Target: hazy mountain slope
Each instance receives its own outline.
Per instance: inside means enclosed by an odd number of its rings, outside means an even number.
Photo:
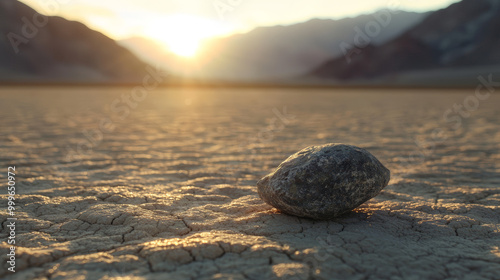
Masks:
[[[36,11],[22,3],[15,0],[1,0],[0,5],[0,80],[9,81],[38,81],[69,82],[73,81],[90,82],[122,82],[137,81],[143,77],[146,64],[141,61],[128,50],[120,46],[113,40],[98,32],[92,30],[79,22],[69,21],[60,17],[47,17],[38,15]]]
[[[423,21],[397,38],[379,46],[370,46],[363,48],[359,54],[353,56],[350,63],[341,57],[328,61],[313,71],[310,76],[341,80],[370,79],[382,76],[395,75],[410,71],[417,71],[437,69],[474,67],[500,64],[500,2],[495,0],[464,0],[432,14]]]
[[[247,33],[211,40],[204,45],[198,59],[194,63],[190,64],[176,58],[165,50],[154,50],[153,43],[143,38],[132,38],[119,42],[148,62],[161,65],[165,68],[179,74],[204,78],[230,80],[268,80],[279,79],[305,73],[325,61],[342,53],[341,43],[353,44],[355,36],[355,28],[365,29],[367,22],[377,21],[377,17],[381,17],[388,21],[388,25],[381,29],[378,35],[370,39],[373,44],[381,44],[399,35],[422,20],[427,14],[414,13],[384,10],[374,14],[338,20],[322,19],[316,19],[288,26],[259,27]]]
[[[201,74],[205,76],[232,79],[255,79],[259,80],[266,79],[283,78],[306,72],[327,59],[337,56],[342,53],[341,43],[352,44],[355,37],[355,28],[365,29],[367,23],[376,21],[375,14],[339,20],[319,19],[314,19],[307,22],[286,26],[262,27],[241,35],[236,35],[221,39],[214,40],[208,43],[202,56],[206,60],[202,62]],[[389,15],[389,22],[387,26],[381,29],[377,36],[372,38],[372,43],[379,44],[393,38],[422,20],[426,14],[410,13],[406,12],[390,13],[386,10]]]
[[[166,47],[160,43],[154,40],[142,37],[133,37],[117,41],[118,44],[128,49],[140,59],[153,66],[161,68],[172,74],[175,72],[176,76],[189,76],[190,72],[188,63],[187,65],[184,59],[168,51]]]

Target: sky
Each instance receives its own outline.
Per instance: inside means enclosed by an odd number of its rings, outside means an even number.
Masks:
[[[175,52],[183,52],[187,55],[194,53],[198,44],[201,40],[215,36],[224,36],[236,33],[246,32],[258,26],[285,25],[306,21],[313,18],[329,18],[336,19],[374,12],[381,9],[398,9],[410,11],[428,11],[443,8],[459,0],[360,0],[356,1],[334,0],[159,0],[20,0],[43,14],[63,16],[67,19],[81,21],[91,28],[99,31],[116,40],[132,37],[146,37],[163,43]]]

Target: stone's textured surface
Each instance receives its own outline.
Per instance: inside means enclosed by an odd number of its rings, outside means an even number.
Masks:
[[[286,160],[272,173],[264,177],[257,183],[259,195],[264,201],[286,213],[301,217],[305,217],[317,219],[327,219],[336,217],[352,210],[378,194],[388,183],[390,179],[390,171],[386,168],[371,154],[367,151],[358,147],[342,144],[327,144],[320,146],[312,146],[295,153]]]

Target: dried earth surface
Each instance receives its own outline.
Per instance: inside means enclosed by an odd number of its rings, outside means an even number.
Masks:
[[[132,89],[124,87],[115,89],[87,88],[0,88],[0,181],[7,186],[7,166],[16,166],[16,273],[7,272],[8,232],[6,186],[2,192],[0,218],[2,223],[0,276],[9,279],[379,279],[493,279],[500,274],[500,109],[500,88],[486,100],[481,100],[474,110],[448,114],[448,123],[442,116],[456,104],[469,100],[474,90],[394,90],[226,89],[163,89],[152,91],[142,100],[127,99]],[[257,194],[256,182],[290,155],[305,147],[327,143],[346,143],[365,148],[391,170],[391,182],[379,195],[345,216],[330,221],[316,221],[282,214],[262,201]]]

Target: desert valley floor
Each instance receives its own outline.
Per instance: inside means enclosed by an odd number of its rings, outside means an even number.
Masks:
[[[160,89],[131,97],[131,88],[34,88],[0,88],[0,160],[2,189],[0,218],[2,222],[0,277],[11,279],[404,279],[498,279],[500,270],[500,89],[487,97],[477,98],[473,89],[219,89]],[[367,149],[391,170],[391,182],[380,194],[351,213],[335,220],[317,221],[285,215],[262,202],[256,191],[255,183],[291,154],[305,147],[327,143],[348,143]],[[7,169],[10,165],[16,167],[16,273],[8,271],[7,256],[10,246],[7,242]]]

